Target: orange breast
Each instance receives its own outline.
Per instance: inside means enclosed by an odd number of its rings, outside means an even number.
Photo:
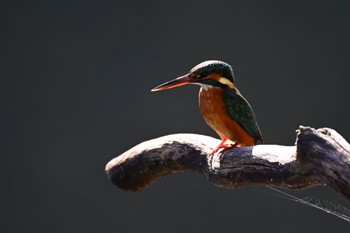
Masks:
[[[255,145],[255,139],[248,134],[240,125],[231,119],[226,110],[223,100],[223,92],[221,88],[217,87],[211,87],[209,88],[201,88],[199,94],[199,106],[202,114],[207,124],[223,139],[228,139],[239,144],[243,146],[248,146]]]

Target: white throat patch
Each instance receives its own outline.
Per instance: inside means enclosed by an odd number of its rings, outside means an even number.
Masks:
[[[203,90],[206,91],[211,88],[213,88],[213,86],[205,84],[199,83],[197,84],[200,85]]]

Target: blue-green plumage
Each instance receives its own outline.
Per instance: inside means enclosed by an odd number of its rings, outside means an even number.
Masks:
[[[262,135],[260,130],[254,113],[250,105],[246,99],[239,93],[237,89],[224,88],[223,92],[223,96],[226,109],[231,119],[235,121],[241,125],[248,133],[250,135],[255,138],[257,144],[262,143],[263,141]]]

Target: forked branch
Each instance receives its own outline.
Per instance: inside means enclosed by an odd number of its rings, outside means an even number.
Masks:
[[[157,179],[171,173],[190,170],[200,173],[206,176],[210,182],[220,187],[227,188],[236,188],[254,184],[261,184],[292,188],[304,188],[321,184],[330,186],[350,202],[350,146],[345,139],[334,130],[327,128],[316,129],[300,126],[297,135],[296,146],[261,145],[231,149],[221,154],[217,154],[211,157],[209,155],[213,148],[218,144],[219,140],[207,136],[192,134],[174,134],[143,142],[110,161],[106,166],[106,172],[110,180],[118,187],[130,191],[141,191]]]

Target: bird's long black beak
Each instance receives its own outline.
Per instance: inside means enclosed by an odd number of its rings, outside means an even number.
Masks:
[[[192,83],[193,82],[193,78],[191,78],[189,74],[187,74],[185,75],[180,77],[162,84],[156,87],[151,90],[152,92],[164,90],[170,89],[181,86]]]

